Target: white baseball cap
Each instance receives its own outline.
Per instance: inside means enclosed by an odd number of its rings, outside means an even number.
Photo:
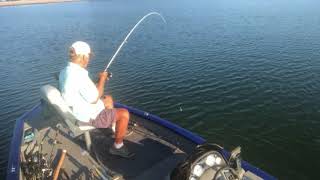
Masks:
[[[80,55],[84,55],[89,56],[89,55],[91,52],[90,46],[85,42],[81,41],[77,41],[73,43],[71,47],[74,49],[75,53],[75,54]]]

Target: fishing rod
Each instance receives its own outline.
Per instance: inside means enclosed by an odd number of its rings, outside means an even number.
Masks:
[[[114,60],[124,45],[127,41],[130,36],[134,31],[140,24],[141,23],[148,17],[152,15],[156,15],[160,16],[164,23],[166,23],[166,21],[163,16],[159,13],[155,12],[151,12],[149,13],[140,19],[130,31],[122,42],[118,48],[115,53],[110,60],[105,69],[104,72],[107,72],[107,70],[110,66],[111,64]]]

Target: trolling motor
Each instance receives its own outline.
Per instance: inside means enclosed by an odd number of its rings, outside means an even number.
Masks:
[[[231,153],[229,160],[229,166],[234,169],[235,169],[235,171],[239,179],[242,179],[243,175],[246,172],[242,169],[241,164],[241,155],[240,157],[241,152],[241,148],[239,145],[238,147],[234,149]]]
[[[204,144],[202,145],[198,145],[193,153],[187,158],[185,162],[179,164],[172,172],[170,176],[170,180],[261,180],[263,179],[254,174],[248,171],[247,172],[242,168],[241,163],[241,149],[239,146],[232,151],[228,161],[222,153],[223,149],[221,146],[214,144]]]

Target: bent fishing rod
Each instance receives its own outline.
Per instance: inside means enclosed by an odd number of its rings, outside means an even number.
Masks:
[[[115,53],[110,60],[105,69],[104,72],[107,72],[108,69],[120,51],[124,45],[127,41],[130,36],[139,25],[148,17],[152,15],[156,15],[160,16],[164,23],[166,23],[166,21],[163,16],[159,13],[155,12],[151,12],[149,13],[140,19],[130,31],[122,42],[118,48]]]

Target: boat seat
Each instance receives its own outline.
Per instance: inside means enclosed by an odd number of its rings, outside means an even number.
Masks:
[[[64,121],[64,122],[68,127],[71,132],[69,135],[74,138],[84,134],[87,148],[88,151],[90,151],[91,145],[91,140],[89,130],[96,129],[88,123],[82,122],[76,119],[71,110],[64,100],[63,99],[59,90],[53,86],[51,85],[44,85],[46,86],[42,86],[40,90],[41,98],[45,101],[48,106],[48,108],[52,109],[53,108],[57,115],[59,115]]]

